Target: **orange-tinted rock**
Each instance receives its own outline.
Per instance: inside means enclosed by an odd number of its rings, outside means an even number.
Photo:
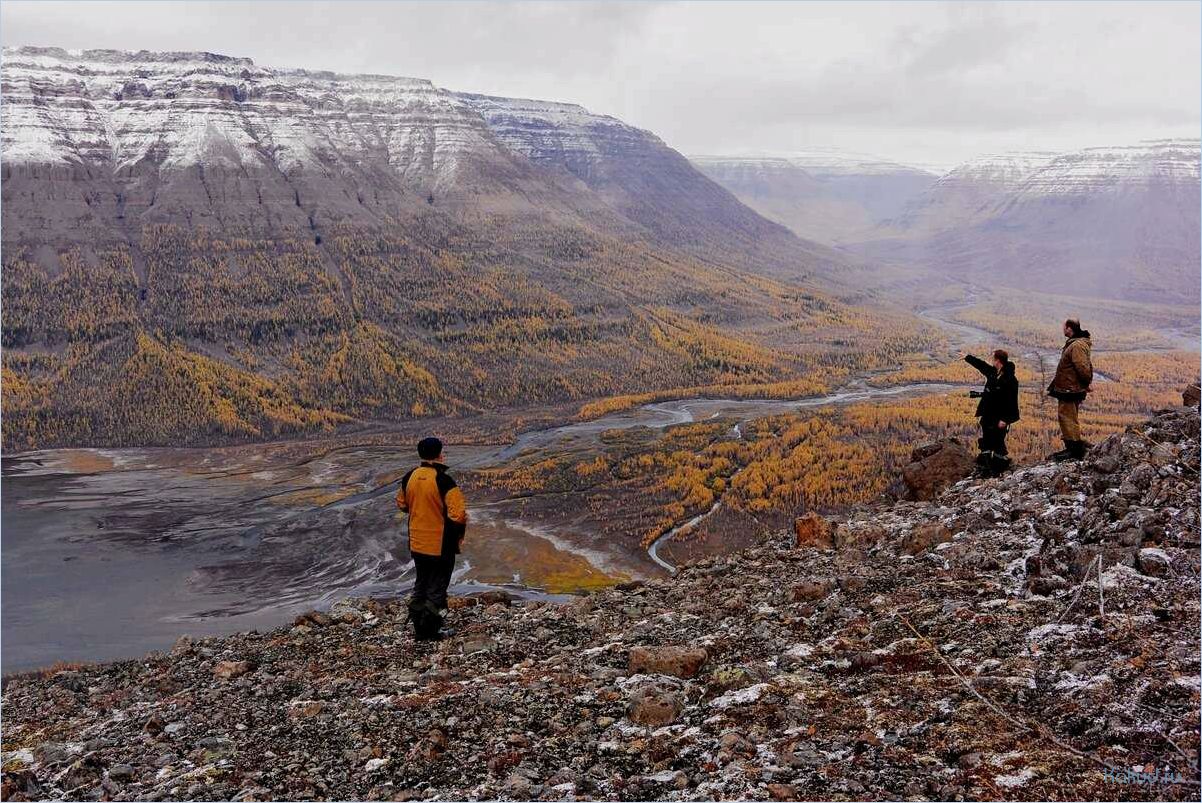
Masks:
[[[914,450],[911,456],[911,462],[903,468],[902,474],[907,490],[907,499],[920,501],[933,499],[945,488],[972,474],[976,468],[974,458],[960,441],[953,438],[936,443],[925,445]]]
[[[795,547],[801,548],[829,549],[833,547],[833,527],[823,516],[810,512],[795,520]]]
[[[798,799],[795,787],[789,784],[770,783],[766,787],[771,799],[775,801],[792,801]]]
[[[943,543],[952,540],[952,535],[948,528],[938,522],[930,522],[916,525],[903,537],[899,546],[902,552],[911,555],[916,555],[929,549],[939,543]]]
[[[628,716],[633,723],[653,727],[658,727],[674,722],[683,709],[683,704],[677,695],[672,692],[653,687],[645,687],[638,690],[632,695],[628,707]]]
[[[215,676],[222,679],[231,679],[239,677],[248,673],[254,669],[253,665],[248,661],[222,661],[215,665],[212,671]]]
[[[708,652],[703,648],[670,647],[636,647],[629,652],[629,669],[630,673],[661,674],[670,675],[682,678],[690,678],[695,676],[708,659]]]

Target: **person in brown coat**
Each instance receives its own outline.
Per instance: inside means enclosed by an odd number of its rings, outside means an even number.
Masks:
[[[1079,421],[1079,408],[1089,392],[1093,377],[1091,358],[1092,343],[1090,333],[1082,328],[1078,319],[1067,319],[1064,324],[1063,330],[1066,340],[1054,377],[1047,393],[1058,400],[1058,420],[1066,448],[1051,455],[1054,460],[1080,459],[1085,455],[1086,445],[1081,436]]]

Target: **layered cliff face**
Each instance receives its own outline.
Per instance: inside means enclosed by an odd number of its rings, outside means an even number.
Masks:
[[[251,229],[269,234],[287,226],[311,227],[341,222],[376,226],[419,211],[429,200],[483,203],[500,195],[512,206],[536,183],[546,196],[565,192],[499,143],[481,116],[456,95],[419,79],[270,69],[239,58],[200,53],[139,53],[23,48],[5,51],[3,72],[5,219],[5,239],[72,237],[84,226],[94,235],[109,229],[163,222]]]
[[[861,157],[832,154],[806,154],[766,158],[692,157],[699,169],[757,211],[809,239],[832,244],[870,264],[896,266],[984,285],[992,284],[1074,296],[1092,296],[1174,304],[1198,295],[1199,227],[1199,140],[1160,140],[1125,146],[1092,148],[1067,153],[1028,151],[985,157],[965,163],[938,177],[932,172]],[[869,284],[881,282],[878,273],[863,273]]]
[[[278,69],[223,55],[18,48],[4,51],[0,87],[4,99],[2,155],[6,444],[13,446],[195,442],[306,431],[361,417],[373,420],[586,399],[609,394],[762,376],[765,363],[792,375],[799,367],[780,350],[782,337],[822,350],[803,329],[840,304],[811,290],[834,286],[840,258],[752,212],[650,133],[572,105],[457,94],[419,79]],[[157,399],[142,411],[171,421],[128,417],[122,390],[132,385]]]
[[[977,160],[953,171],[908,205],[900,216],[884,223],[854,247],[857,252],[873,258],[901,259],[930,265],[938,271],[977,282],[1072,295],[1172,303],[1197,298],[1199,249],[1199,142],[1195,140],[1165,140],[1124,147],[1093,148],[1067,154],[1021,154]]]
[[[947,230],[988,216],[1003,197],[1017,189],[1036,170],[1048,162],[1054,154],[1042,152],[1029,152],[986,157],[960,165],[941,177],[923,192],[912,198],[893,215],[879,222],[886,228],[895,227],[898,231],[931,233]]]
[[[95,237],[107,228],[165,222],[272,230],[289,225],[313,228],[336,223],[383,224],[421,211],[427,203],[482,214],[552,215],[624,233],[635,231],[686,248],[731,235],[753,245],[766,237],[785,250],[806,253],[802,245],[691,168],[686,160],[650,133],[574,105],[459,94],[420,79],[268,68],[244,59],[205,53],[163,53],[22,48],[5,50],[3,75],[5,194],[14,208],[5,215],[8,242],[44,235],[81,238],[82,228]]]
[[[654,239],[685,248],[704,257],[744,261],[774,275],[796,275],[797,269],[788,267],[788,259],[800,260],[802,274],[819,282],[837,273],[841,260],[835,253],[814,243],[793,240],[785,228],[760,216],[718,182],[712,181],[652,133],[628,125],[612,117],[592,114],[578,105],[467,94],[459,96],[482,116],[499,142],[537,165],[576,179],[626,219],[634,221]]]

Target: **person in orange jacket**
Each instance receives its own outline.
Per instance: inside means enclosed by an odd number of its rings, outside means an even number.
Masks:
[[[395,499],[398,509],[409,516],[409,549],[415,565],[416,579],[408,606],[417,640],[435,640],[441,638],[443,619],[447,605],[447,591],[466,528],[467,514],[463,495],[443,462],[443,444],[438,438],[428,437],[419,442],[417,449],[421,464],[404,475]]]

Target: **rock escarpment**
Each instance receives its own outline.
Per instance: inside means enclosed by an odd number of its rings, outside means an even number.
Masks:
[[[1199,246],[1199,142],[1195,139],[1168,139],[1117,147],[1099,147],[1058,154],[1024,153],[975,160],[956,168],[908,203],[905,211],[851,247],[865,256],[909,260],[961,280],[1021,289],[1163,303],[1197,297]]]
[[[724,241],[733,237],[757,266],[797,276],[800,263],[839,262],[833,253],[807,245],[746,207],[652,133],[572,104],[456,93],[419,78],[268,67],[243,58],[204,52],[158,52],[21,47],[4,50],[4,243],[59,248],[68,243],[136,241],[142,226],[170,224],[271,236],[294,230],[323,232],[337,225],[390,229],[432,213],[453,209],[461,223],[516,216],[575,223],[704,251],[721,245],[727,257],[739,252]]]
[[[217,53],[5,48],[0,73],[5,123],[0,127],[5,389],[4,446],[11,450],[71,446],[211,444],[300,434],[397,420],[597,399],[630,392],[798,377],[816,353],[842,352],[851,338],[868,350],[896,350],[866,335],[860,314],[833,319],[843,259],[756,215],[652,133],[574,105],[458,94],[422,79],[273,68]],[[716,338],[723,344],[719,358],[697,344]]]
[[[413,644],[400,602],[353,600],[270,633],[181,641],[169,655],[10,680],[4,690],[4,797],[130,798],[615,799],[972,798],[1197,799],[1199,683],[1199,421],[1197,409],[1169,410],[1100,444],[1085,463],[1028,467],[997,479],[959,482],[934,500],[860,511],[833,522],[806,521],[807,547],[783,537],[747,552],[687,566],[675,578],[609,590],[562,605],[467,599],[455,602],[455,637],[432,648]]]

